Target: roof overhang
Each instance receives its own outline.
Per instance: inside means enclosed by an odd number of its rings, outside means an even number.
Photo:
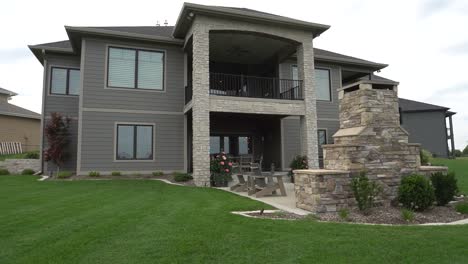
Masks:
[[[321,55],[314,55],[315,60],[318,61],[323,62],[334,63],[342,65],[357,66],[365,67],[366,69],[370,69],[374,71],[380,70],[385,68],[389,65],[387,64],[376,63],[370,62],[369,63],[363,62],[357,62],[353,60],[344,58],[340,58],[338,59],[334,57],[327,56]]]
[[[186,33],[189,29],[195,15],[199,14],[203,15],[226,18],[236,19],[244,21],[248,21],[258,23],[288,27],[300,29],[312,32],[314,37],[316,37],[331,27],[327,25],[315,23],[264,13],[248,12],[240,9],[238,10],[231,8],[201,5],[190,3],[184,3],[178,18],[172,35],[176,38],[185,38]]]
[[[10,116],[15,117],[27,118],[31,119],[35,119],[40,120],[41,118],[42,117],[38,114],[37,116],[35,115],[22,114],[16,113],[6,112],[0,111],[0,115]]]
[[[28,47],[35,56],[43,65],[44,61],[44,54],[47,52],[59,54],[72,55],[76,53],[70,48],[64,48],[52,47],[44,45],[28,45]]]

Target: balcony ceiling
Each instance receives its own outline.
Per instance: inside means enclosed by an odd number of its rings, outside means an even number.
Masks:
[[[294,44],[285,40],[268,37],[263,35],[243,33],[223,32],[212,32],[210,35],[210,61],[246,64],[260,64],[267,63],[276,58],[278,54],[288,50],[294,49]]]

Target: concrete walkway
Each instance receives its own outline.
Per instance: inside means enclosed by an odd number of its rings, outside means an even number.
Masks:
[[[245,192],[237,192],[231,191],[229,187],[217,188],[226,191],[255,200],[268,204],[274,207],[282,210],[288,212],[300,215],[307,215],[311,212],[296,208],[295,201],[296,203],[294,188],[294,183],[285,183],[284,182],[287,196],[268,196],[260,198],[256,198],[255,195],[250,196]]]

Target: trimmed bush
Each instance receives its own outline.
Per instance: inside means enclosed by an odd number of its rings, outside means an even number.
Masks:
[[[164,173],[160,171],[156,171],[151,173],[153,174],[151,175],[158,177],[159,176],[163,176],[164,174]]]
[[[339,210],[339,215],[340,219],[345,220],[343,221],[348,221],[349,215],[349,210],[347,209],[343,209]]]
[[[90,177],[99,177],[100,175],[101,174],[97,171],[90,171],[88,175]]]
[[[401,215],[403,219],[407,222],[412,222],[415,218],[414,212],[410,210],[404,208],[404,209],[401,210]]]
[[[1,168],[0,169],[0,175],[9,175],[10,173],[7,169]]]
[[[24,158],[27,159],[39,159],[39,152],[38,152],[30,151],[32,152],[27,152],[24,154]]]
[[[173,173],[174,179],[177,182],[185,182],[193,179],[194,178],[190,175],[186,173],[176,172]]]
[[[117,171],[113,171],[112,173],[111,171],[111,175],[114,176],[121,176],[121,172]]]
[[[420,151],[420,157],[421,165],[426,165],[428,164],[430,159],[432,155],[429,151],[422,149]]]
[[[21,175],[32,175],[36,172],[34,170],[30,169],[26,168],[28,169],[24,169],[21,173]]]
[[[370,209],[374,206],[374,202],[375,198],[379,195],[382,190],[381,186],[374,181],[370,181],[364,172],[362,172],[359,177],[353,178],[351,185],[354,195],[358,205],[359,210],[366,214],[370,213]]]
[[[411,175],[403,178],[399,187],[398,192],[398,200],[405,208],[416,211],[423,211],[433,205],[435,198],[434,189],[431,185],[430,181],[421,175]]]
[[[57,173],[57,178],[62,179],[68,178],[72,176],[72,172],[68,171],[59,171],[58,175]]]
[[[431,179],[432,185],[434,189],[435,197],[438,205],[442,206],[447,204],[451,201],[458,191],[457,182],[457,178],[456,180],[455,175],[452,171],[446,175],[440,172],[432,174]]]
[[[456,204],[455,208],[457,212],[461,213],[462,214],[468,214],[468,202],[463,202]]]

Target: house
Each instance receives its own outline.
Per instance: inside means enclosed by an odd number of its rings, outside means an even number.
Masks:
[[[40,142],[40,124],[41,117],[39,114],[12,104],[8,102],[12,97],[17,95],[16,93],[0,87],[0,143],[13,142],[21,142],[21,151],[28,151],[39,150]]]
[[[422,147],[439,157],[446,157],[451,156],[451,152],[454,148],[453,126],[452,117],[456,113],[448,110],[451,108],[449,108],[415,101],[401,98],[399,100],[399,104],[401,112],[401,124],[409,133],[409,141],[421,143]]]
[[[243,8],[212,6],[184,3],[175,27],[163,26],[121,27],[65,27],[69,40],[29,46],[31,50],[44,67],[43,124],[52,112],[60,112],[72,119],[70,158],[63,167],[84,175],[92,171],[100,171],[103,175],[117,170],[126,173],[148,173],[154,171],[191,171],[197,186],[209,186],[210,155],[222,151],[235,155],[251,154],[257,159],[262,159],[265,168],[274,163],[277,168],[286,169],[294,155],[303,154],[309,157],[309,168],[319,167],[321,144],[331,143],[333,134],[339,129],[338,92],[344,84],[369,76],[388,65],[314,48],[312,42],[330,27],[325,25],[298,20]],[[388,86],[387,79],[373,80],[377,86],[383,81]]]

